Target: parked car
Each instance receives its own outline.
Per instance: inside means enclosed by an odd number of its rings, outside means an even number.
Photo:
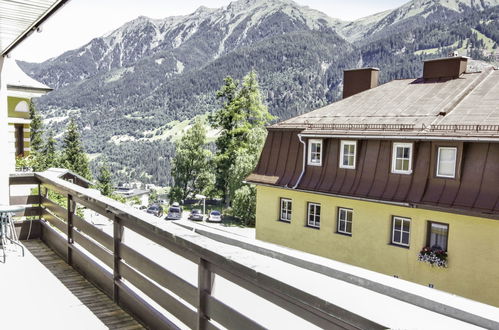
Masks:
[[[163,215],[163,209],[160,205],[154,204],[147,209],[147,213],[153,214],[154,215],[158,217],[164,216]]]
[[[177,203],[173,203],[171,207],[168,210],[168,212],[166,218],[168,220],[180,220],[182,217],[182,207]]]
[[[190,214],[189,218],[187,219],[198,221],[203,221],[205,216],[204,215],[200,209],[193,209]]]
[[[214,222],[221,222],[222,220],[222,215],[219,211],[213,210],[215,211],[211,211],[207,220],[207,221]]]

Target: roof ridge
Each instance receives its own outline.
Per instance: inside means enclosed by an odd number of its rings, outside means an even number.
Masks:
[[[439,113],[437,117],[438,118],[442,117],[447,115],[453,110],[474,90],[483,82],[484,82],[489,75],[494,71],[492,67],[488,67],[473,81],[466,87],[457,95],[445,106],[442,109]]]

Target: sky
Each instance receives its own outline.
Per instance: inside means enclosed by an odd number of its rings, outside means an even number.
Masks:
[[[40,33],[34,33],[11,53],[13,58],[31,62],[40,62],[59,55],[68,50],[78,48],[92,39],[103,35],[140,16],[145,16],[158,19],[170,16],[190,14],[202,5],[211,8],[217,8],[228,5],[232,0],[183,0],[179,1],[159,0],[71,0],[43,25]],[[353,20],[386,10],[396,8],[409,0],[295,0],[298,4],[322,11],[332,17],[344,20]]]

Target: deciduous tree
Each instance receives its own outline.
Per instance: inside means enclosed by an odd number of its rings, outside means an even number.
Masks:
[[[174,183],[170,193],[170,200],[175,201],[185,200],[191,194],[202,193],[207,183],[206,181],[207,173],[211,170],[210,165],[212,156],[211,152],[206,147],[206,130],[202,121],[198,119],[180,140],[176,145],[176,153],[172,163],[172,176]]]

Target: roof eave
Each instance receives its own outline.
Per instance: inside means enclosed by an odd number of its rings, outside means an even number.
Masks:
[[[58,0],[43,14],[36,20],[20,35],[13,41],[3,50],[0,53],[1,56],[5,56],[7,55],[34,31],[39,27],[51,16],[65,4],[71,0]]]

